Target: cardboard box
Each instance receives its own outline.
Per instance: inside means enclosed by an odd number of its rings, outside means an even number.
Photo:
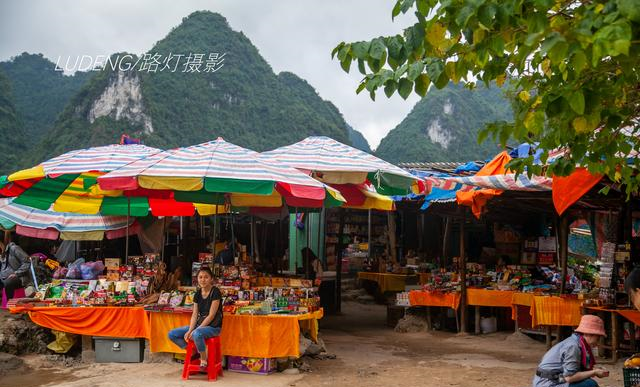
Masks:
[[[228,370],[234,372],[263,375],[267,375],[276,372],[276,360],[271,358],[254,358],[235,356],[227,356],[227,362]]]
[[[119,268],[121,263],[121,259],[119,258],[105,258],[104,260],[105,268],[108,270],[119,270]]]
[[[537,259],[537,263],[541,265],[550,265],[555,263],[555,253],[541,252],[539,252],[538,255]]]

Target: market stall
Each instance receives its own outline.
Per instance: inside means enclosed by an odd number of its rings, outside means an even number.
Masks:
[[[149,151],[137,157],[120,157],[121,163],[112,163],[108,157],[119,158],[108,151],[101,164],[93,155],[94,164],[82,163],[86,152],[71,152],[31,169],[12,174],[5,183],[2,193],[27,206],[86,213],[125,212],[127,221],[137,216],[192,216],[197,210],[200,215],[279,208],[285,205],[318,208],[339,205],[344,201],[339,192],[294,169],[261,159],[259,154],[219,140],[208,143],[166,151]],[[167,350],[167,332],[189,320],[195,287],[179,285],[184,274],[168,271],[168,260],[159,252],[130,257],[126,252],[124,256],[93,262],[76,261],[54,278],[53,282],[41,285],[36,299],[28,300],[12,311],[28,313],[36,324],[65,332],[102,337],[135,337],[148,339],[153,351]],[[204,264],[214,269],[224,300],[223,352],[238,356],[299,356],[299,339],[301,330],[315,340],[318,332],[317,320],[322,317],[317,291],[312,282],[296,278],[281,278],[259,275],[251,266],[252,258],[244,248],[232,250],[233,258],[244,266],[221,266],[213,263],[216,251],[203,253],[191,257],[193,274]],[[125,153],[133,148],[115,146]]]
[[[410,274],[409,275],[401,274],[385,273],[369,272],[358,272],[357,275],[358,280],[375,282],[381,293],[390,292],[401,292],[405,290],[406,285],[411,284],[416,284],[418,280],[418,276]]]

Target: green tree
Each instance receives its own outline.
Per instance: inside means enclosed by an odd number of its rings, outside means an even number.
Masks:
[[[441,90],[451,81],[473,87],[478,82],[503,84],[508,80],[511,86],[515,121],[490,124],[478,137],[480,142],[490,135],[505,145],[510,138],[519,142],[538,143],[543,150],[562,148],[567,150],[566,156],[549,163],[548,167],[534,165],[532,157],[512,161],[510,167],[519,172],[568,175],[579,165],[586,166],[591,172],[605,174],[612,180],[627,185],[627,192],[637,191],[640,184],[640,175],[635,172],[640,165],[638,157],[627,158],[640,148],[639,125],[640,109],[639,55],[640,31],[640,0],[397,0],[392,11],[392,18],[402,13],[415,12],[416,22],[397,35],[350,43],[341,42],[331,53],[348,73],[354,61],[364,77],[357,89],[358,93],[366,89],[374,100],[377,89],[382,88],[388,97],[396,93],[405,99],[412,91],[424,97],[432,84]]]

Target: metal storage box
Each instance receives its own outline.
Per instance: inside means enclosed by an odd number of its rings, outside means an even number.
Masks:
[[[143,362],[145,345],[144,339],[128,338],[100,337],[93,337],[94,343],[96,362],[101,363],[111,362],[120,363],[136,363]]]

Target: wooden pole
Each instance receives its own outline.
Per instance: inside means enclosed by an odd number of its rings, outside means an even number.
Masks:
[[[561,282],[560,293],[564,294],[566,286],[567,267],[568,245],[569,223],[569,216],[565,213],[561,215],[558,224],[559,226],[557,235],[558,237],[559,257],[561,268]]]
[[[461,294],[460,308],[460,332],[464,334],[467,333],[467,314],[466,307],[467,309],[466,294],[466,263],[465,240],[465,229],[466,211],[466,207],[462,207],[463,215],[460,224],[460,254],[459,258],[460,272]]]
[[[336,310],[339,314],[341,311],[341,292],[342,270],[343,243],[343,232],[345,220],[345,212],[344,208],[339,208],[339,225],[337,249],[336,260],[337,258],[336,265]]]
[[[450,217],[447,217],[444,219],[445,221],[443,238],[442,251],[442,256],[440,266],[441,264],[441,268],[446,268],[447,244],[448,240],[450,231]]]
[[[388,228],[389,236],[390,251],[389,252],[391,259],[394,264],[397,263],[396,235],[396,228],[395,213],[391,212],[387,213]]]
[[[372,227],[372,210],[368,208],[368,213],[367,234],[367,242],[368,246],[367,253],[367,259],[370,263],[371,257],[371,251],[372,247],[371,238],[372,231],[371,233]]]

